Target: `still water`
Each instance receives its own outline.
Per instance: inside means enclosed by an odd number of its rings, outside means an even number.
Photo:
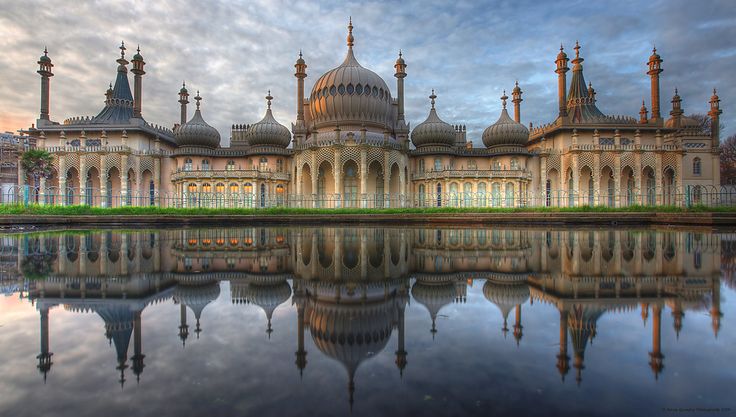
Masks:
[[[53,232],[0,237],[0,410],[2,416],[117,416],[254,415],[261,416],[506,415],[730,415],[735,413],[736,349],[735,305],[736,235],[709,231],[496,229],[250,227],[213,229]]]

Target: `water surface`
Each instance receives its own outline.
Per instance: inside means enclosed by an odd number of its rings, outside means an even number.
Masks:
[[[728,415],[734,413],[733,383],[736,379],[734,308],[735,235],[708,231],[494,229],[253,227],[243,228],[124,231],[90,231],[9,235],[0,239],[0,353],[0,416],[115,416],[252,415],[265,416],[342,415],[632,415]]]

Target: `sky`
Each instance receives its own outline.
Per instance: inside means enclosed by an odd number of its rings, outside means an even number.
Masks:
[[[401,48],[408,67],[405,82],[407,120],[414,127],[428,116],[430,90],[436,89],[438,114],[448,123],[467,125],[468,138],[479,144],[483,129],[497,120],[501,109],[500,96],[518,80],[524,93],[521,114],[522,123],[540,125],[556,118],[557,84],[554,61],[561,42],[572,58],[575,41],[580,41],[585,77],[596,89],[599,108],[606,114],[637,117],[643,98],[651,111],[649,82],[646,63],[654,44],[664,61],[661,82],[662,114],[668,115],[674,90],[677,86],[686,114],[707,113],[714,86],[721,98],[723,138],[736,133],[736,8],[731,1],[569,1],[562,3],[520,0],[508,1],[452,1],[440,0],[295,2],[278,0],[224,1],[191,1],[187,0],[123,1],[5,0],[0,7],[0,132],[29,127],[39,115],[40,81],[36,63],[46,45],[55,66],[51,86],[51,120],[59,121],[72,116],[94,116],[102,109],[107,85],[115,79],[120,40],[125,40],[129,60],[138,44],[146,62],[143,84],[143,117],[149,122],[171,127],[179,121],[178,91],[184,79],[192,97],[200,90],[204,120],[218,129],[224,143],[228,143],[232,123],[253,123],[264,117],[266,92],[271,89],[275,119],[289,128],[296,117],[294,64],[301,48],[307,65],[306,96],[320,75],[341,63],[345,55],[348,16],[353,18],[356,57],[363,66],[378,73],[397,96],[393,65]]]

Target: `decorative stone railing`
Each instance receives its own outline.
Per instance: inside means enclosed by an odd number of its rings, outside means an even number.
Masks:
[[[412,180],[429,180],[436,179],[459,178],[479,179],[490,178],[510,178],[531,180],[531,173],[525,170],[443,170],[439,171],[430,171],[414,173],[412,175]]]
[[[189,179],[217,179],[221,178],[240,179],[266,179],[290,181],[290,173],[286,172],[261,171],[256,169],[246,170],[239,169],[233,170],[183,170],[179,169],[173,173],[171,177],[173,181]]]

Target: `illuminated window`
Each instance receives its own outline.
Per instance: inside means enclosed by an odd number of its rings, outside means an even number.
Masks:
[[[239,189],[238,184],[234,183],[231,183],[229,189],[230,187],[230,192],[231,194],[235,194],[238,193]]]
[[[222,183],[217,183],[215,187],[217,193],[221,195],[222,194],[225,192],[225,185]]]
[[[250,183],[245,183],[244,188],[244,193],[248,194],[252,194],[253,190],[253,185]]]
[[[211,192],[211,184],[207,183],[206,183],[202,185],[202,192],[207,193]]]
[[[189,183],[188,186],[187,191],[190,193],[196,193],[197,191],[197,185],[193,183]]]

